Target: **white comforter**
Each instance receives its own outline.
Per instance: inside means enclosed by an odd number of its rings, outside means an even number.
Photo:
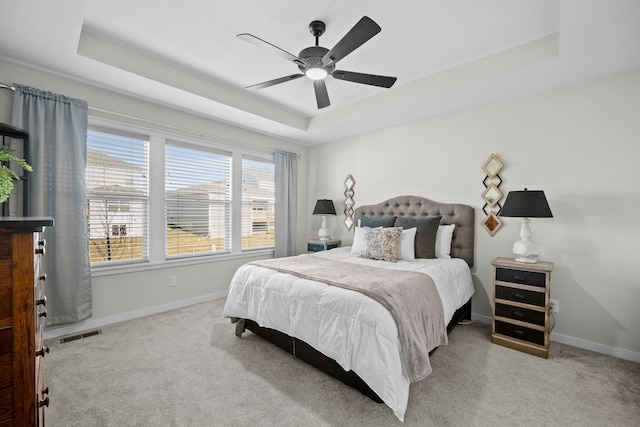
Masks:
[[[238,269],[232,280],[223,313],[224,317],[236,317],[254,320],[261,326],[271,328],[302,340],[324,354],[334,359],[347,371],[352,370],[362,378],[369,386],[393,411],[399,419],[403,420],[407,405],[410,382],[404,368],[397,328],[391,315],[382,305],[360,293],[293,276],[249,264]],[[419,259],[415,261],[399,261],[395,263],[365,259],[350,253],[350,246],[316,253],[317,256],[379,267],[423,272],[431,276],[440,294],[444,308],[445,324],[449,323],[455,311],[471,298],[474,289],[470,271],[466,263],[460,259]]]

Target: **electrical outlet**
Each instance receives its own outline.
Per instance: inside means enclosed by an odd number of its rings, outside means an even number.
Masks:
[[[169,281],[169,286],[172,287],[176,286],[177,282],[176,280],[176,276],[170,276]]]
[[[551,299],[550,300],[550,312],[555,313],[559,313],[559,300]]]

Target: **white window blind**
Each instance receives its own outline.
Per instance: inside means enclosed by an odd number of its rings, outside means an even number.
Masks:
[[[242,249],[273,247],[274,243],[275,199],[275,163],[243,157],[242,164]]]
[[[148,137],[144,136],[92,128],[87,132],[87,195],[90,257],[92,263],[137,262],[148,260]]]
[[[186,256],[231,251],[231,154],[227,153],[172,141],[167,141],[165,148],[165,175],[166,241],[166,257]]]

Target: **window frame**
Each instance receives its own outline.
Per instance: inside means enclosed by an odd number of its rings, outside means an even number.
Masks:
[[[132,193],[120,195],[111,193],[106,191],[102,192],[98,191],[91,192],[87,191],[86,197],[87,209],[91,213],[92,202],[100,205],[102,201],[106,203],[104,210],[105,214],[119,212],[119,206],[128,206],[127,213],[131,213],[131,206],[140,204],[142,222],[141,227],[141,241],[140,246],[141,254],[140,258],[101,261],[90,262],[91,268],[97,268],[138,264],[147,262],[149,257],[149,202],[150,184],[148,175],[149,171],[150,161],[149,157],[150,143],[148,135],[138,132],[132,132],[128,130],[111,128],[107,128],[103,126],[90,124],[87,130],[106,134],[115,135],[140,141],[144,141],[144,161],[146,169],[142,172],[147,176],[143,179],[146,190],[146,194],[134,194]],[[113,232],[113,226],[123,227],[121,223],[113,224],[110,223],[106,224],[103,223],[103,227],[111,229],[108,238],[117,236]],[[111,206],[118,206],[118,210],[112,210]],[[88,240],[89,250],[91,250],[91,242]],[[93,228],[89,222],[89,231]],[[87,185],[89,184],[89,180],[87,176]]]
[[[275,161],[273,160],[269,161],[249,154],[242,154],[242,169],[243,175],[240,184],[243,188],[245,184],[244,179],[244,171],[245,173],[244,161],[265,163],[273,165],[273,202],[267,202],[267,207],[266,212],[273,211],[273,223],[270,228],[269,225],[268,215],[267,213],[266,230],[265,234],[269,234],[269,230],[272,229],[274,236],[274,242],[272,246],[249,246],[245,248],[243,242],[241,245],[243,251],[254,251],[266,248],[273,248],[275,245],[275,208],[276,204],[275,197]],[[255,199],[249,203],[245,202],[244,197],[244,192],[241,188],[242,207],[241,208],[240,221],[244,224],[247,219],[243,217],[246,212],[244,208],[248,205],[251,209],[250,214],[251,228],[252,234],[254,229],[253,216],[254,212],[257,206],[259,206]]]
[[[233,153],[226,150],[222,150],[216,147],[211,146],[193,145],[180,140],[172,139],[166,139],[164,144],[165,154],[167,146],[179,147],[198,152],[221,156],[228,159],[228,170],[225,177],[230,180],[231,192],[229,201],[223,200],[216,203],[210,199],[206,202],[209,212],[213,206],[222,206],[224,213],[224,238],[225,246],[222,250],[189,254],[177,254],[171,255],[167,253],[169,250],[167,238],[165,234],[165,259],[189,258],[212,255],[219,255],[232,252],[233,248],[232,225],[234,220],[233,201],[234,196],[233,191],[234,186],[233,181]],[[165,190],[164,204],[165,216],[165,225],[168,227],[166,216],[168,213],[168,198]],[[191,199],[188,203],[192,203],[196,200]],[[167,176],[165,169],[165,185]],[[230,248],[225,247],[228,242]],[[165,168],[167,164],[165,157]],[[185,196],[185,200],[190,199]]]
[[[269,247],[242,249],[241,237],[242,187],[242,156],[255,160],[275,163],[274,151],[264,152],[247,148],[230,147],[227,142],[211,137],[197,139],[184,134],[155,129],[90,115],[89,120],[89,128],[100,128],[104,131],[110,131],[149,136],[148,158],[149,162],[148,215],[148,256],[146,261],[122,264],[114,261],[91,265],[91,275],[96,277],[115,274],[206,263],[261,256],[273,256],[275,247]],[[232,185],[231,208],[231,247],[230,251],[167,258],[165,254],[166,227],[165,208],[165,144],[169,141],[216,151],[231,153],[231,179]]]

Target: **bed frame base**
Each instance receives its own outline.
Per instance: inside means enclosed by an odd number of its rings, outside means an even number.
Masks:
[[[334,360],[323,354],[305,342],[273,329],[262,327],[252,320],[232,318],[232,322],[236,322],[236,334],[239,338],[246,329],[272,343],[296,357],[333,377],[354,388],[378,403],[383,403],[382,399],[353,371],[346,371]],[[471,300],[470,300],[455,312],[447,327],[447,331],[449,334],[462,319],[471,319]],[[436,347],[430,354],[436,351]]]

